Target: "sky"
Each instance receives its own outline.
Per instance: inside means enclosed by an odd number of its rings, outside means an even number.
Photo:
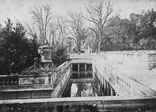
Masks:
[[[31,22],[32,18],[30,12],[31,9],[35,9],[33,8],[36,7],[48,4],[51,8],[54,14],[58,16],[66,16],[67,13],[65,12],[70,11],[80,11],[84,12],[85,11],[85,7],[88,3],[90,1],[94,1],[92,0],[0,0],[0,23],[2,24],[9,18],[14,22],[18,20],[19,21],[22,23],[24,23]],[[129,17],[129,14],[132,13],[141,13],[142,10],[148,11],[147,10],[152,8],[156,9],[156,0],[112,0],[113,4],[114,4],[113,8],[114,10],[114,14],[120,12],[120,17],[125,18]]]

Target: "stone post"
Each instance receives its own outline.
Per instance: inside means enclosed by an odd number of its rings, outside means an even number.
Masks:
[[[85,71],[85,76],[83,76],[88,78],[87,73],[88,72],[87,69],[87,64],[85,64],[85,68],[84,73]]]
[[[78,62],[78,78],[80,78],[80,64]]]

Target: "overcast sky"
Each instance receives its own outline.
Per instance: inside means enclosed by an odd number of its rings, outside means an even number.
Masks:
[[[88,1],[92,1],[90,0],[0,0],[0,22],[2,25],[8,16],[12,21],[16,21],[17,20],[23,23],[28,22],[30,22],[31,18],[30,11],[35,6],[47,5],[47,4],[51,6],[53,12],[57,15],[61,15],[65,16],[67,11],[77,11],[81,10],[82,12],[84,11],[84,7],[87,5]],[[113,7],[115,12],[113,13],[119,12],[120,9],[120,14],[122,18],[128,17],[130,13],[134,12],[135,13],[139,13],[143,10],[147,11],[147,10],[152,8],[156,9],[156,0],[112,0],[114,3],[114,7]]]

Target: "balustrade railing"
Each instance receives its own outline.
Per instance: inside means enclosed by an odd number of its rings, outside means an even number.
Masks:
[[[3,112],[19,112],[17,111],[23,112],[21,111],[28,112],[45,112],[43,111],[50,112],[100,112],[128,112],[155,112],[156,110],[156,106],[155,108],[156,103],[156,99],[154,96],[153,98],[149,97],[146,98],[142,97],[126,98],[118,96],[109,96],[105,97],[89,97],[65,98],[54,98],[38,99],[26,100],[28,99],[8,100],[0,100],[0,111]]]
[[[59,83],[64,75],[65,72],[66,74],[66,72],[69,68],[70,67],[70,63],[68,62],[64,62],[64,63],[57,67],[56,70],[55,69],[51,76],[52,78],[52,84],[54,84],[54,87]]]
[[[47,74],[46,75],[42,74],[40,74],[36,76],[32,74],[33,75],[0,75],[0,87],[15,86],[20,86],[35,85],[40,84],[38,85],[42,84],[41,85],[45,84],[45,85],[49,84],[58,83],[58,81],[63,74],[66,70],[66,68],[70,65],[66,62],[64,63],[58,67],[57,67],[55,71],[51,72],[47,72]]]
[[[147,87],[133,79],[132,78],[127,76],[126,74],[111,66],[110,66],[103,62],[102,63],[98,61],[99,62],[94,61],[93,63],[94,67],[94,72],[97,73],[98,77],[98,79],[102,79],[105,78],[114,89],[118,92],[119,96],[122,95],[139,96],[145,96],[143,97],[150,96],[156,96],[156,92],[153,90]],[[101,81],[102,83],[102,80]]]
[[[57,76],[55,76],[56,78],[53,83],[54,84],[54,88],[55,88],[52,94],[52,97],[61,97],[62,93],[63,95],[64,89],[65,89],[67,84],[69,81],[71,73],[70,63],[66,62],[64,63],[57,68],[57,71],[55,75]]]
[[[17,85],[19,84],[19,78],[16,76],[0,76],[0,87],[4,86]]]

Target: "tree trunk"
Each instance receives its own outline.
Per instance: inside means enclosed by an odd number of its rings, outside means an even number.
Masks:
[[[98,44],[98,48],[97,52],[98,52],[102,51],[100,50],[101,46],[101,42],[99,38]]]
[[[97,48],[98,46],[97,51],[98,52],[100,52],[101,44],[101,35],[102,37],[101,33],[102,35],[101,30],[100,28],[99,34],[98,43]]]

